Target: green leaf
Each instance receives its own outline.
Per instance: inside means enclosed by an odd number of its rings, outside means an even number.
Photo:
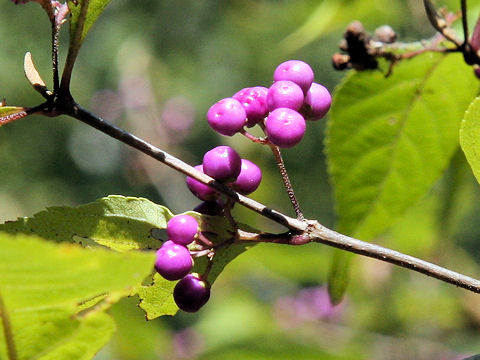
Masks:
[[[98,200],[92,203],[73,208],[69,207],[52,207],[36,214],[30,218],[26,217],[0,225],[0,231],[29,234],[34,233],[46,239],[56,241],[74,241],[88,244],[88,239],[117,251],[128,251],[134,249],[156,249],[161,246],[161,242],[151,236],[151,229],[156,228],[165,228],[168,221],[173,215],[168,209],[143,198],[137,198],[112,195]]]
[[[178,309],[178,308],[173,299],[173,292],[176,282],[174,281],[168,281],[156,273],[153,278],[153,284],[149,286],[142,286],[139,290],[139,296],[141,300],[139,306],[145,311],[147,320],[151,320],[164,315],[175,315]]]
[[[477,97],[470,105],[462,122],[460,133],[460,142],[462,149],[464,152],[467,160],[470,165],[475,176],[478,182],[480,182],[480,97]]]
[[[92,250],[82,248],[75,244],[54,244],[32,236],[22,235],[14,236],[0,233],[0,297],[0,312],[2,316],[0,327],[0,358],[7,358],[6,334],[11,333],[10,343],[14,343],[18,359],[90,359],[108,340],[114,328],[113,320],[101,312],[120,298],[135,294],[144,279],[151,273],[154,257],[153,253],[130,252],[126,254],[122,254],[99,248]],[[84,306],[92,299],[96,299],[89,309]]]
[[[426,54],[410,60],[405,60],[395,66],[393,74],[387,79],[380,71],[351,72],[335,92],[327,130],[326,149],[329,172],[334,188],[336,204],[339,220],[338,231],[364,240],[371,240],[383,232],[424,195],[445,170],[458,144],[458,131],[461,119],[468,104],[475,95],[478,85],[470,67],[466,66],[459,55]],[[351,254],[337,254],[331,270],[329,288],[335,301],[342,297],[348,281],[348,268]]]
[[[78,0],[78,5],[75,5],[72,1],[68,1],[68,5],[71,13],[70,26],[70,36],[71,42],[78,38],[79,44],[81,44],[92,26],[98,18],[108,4],[109,4],[110,0]],[[83,19],[82,8],[87,8],[83,11],[86,17]],[[80,30],[81,34],[77,34]],[[84,21],[83,26],[82,24],[83,20]]]
[[[350,277],[350,266],[353,255],[339,250],[334,250],[333,260],[328,279],[328,291],[332,304],[339,304],[342,300],[345,293],[347,289]]]
[[[335,93],[326,142],[329,168],[334,189],[339,220],[338,231],[366,240],[370,240],[384,231],[421,197],[425,194],[446,168],[458,144],[458,131],[463,114],[468,104],[474,96],[478,86],[470,67],[466,66],[459,55],[426,54],[410,60],[404,60],[394,68],[393,75],[388,78],[378,71],[351,73]]]

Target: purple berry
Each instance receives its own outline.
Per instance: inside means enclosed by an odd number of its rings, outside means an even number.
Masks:
[[[218,146],[205,153],[203,160],[203,169],[204,173],[219,181],[225,182],[234,181],[239,175],[241,168],[241,158],[235,150],[228,146]]]
[[[305,104],[301,111],[304,116],[306,120],[318,120],[325,116],[328,111],[329,111],[332,101],[331,95],[327,88],[322,85],[317,83],[313,83],[307,93],[305,100]]]
[[[178,307],[182,310],[188,312],[196,312],[210,299],[210,285],[206,281],[202,280],[197,273],[193,273],[187,275],[177,283],[174,289],[173,294],[174,299]]]
[[[245,110],[241,103],[237,99],[231,98],[226,98],[219,101],[212,106],[210,108],[207,113],[207,120],[209,124],[214,130],[223,135],[232,136],[243,128],[246,122],[247,115]]]
[[[189,273],[193,266],[193,261],[188,249],[184,245],[179,245],[168,239],[157,252],[156,255],[155,268],[158,273],[166,279],[172,281],[181,279]]]
[[[215,200],[217,193],[215,190],[191,177],[186,176],[186,183],[191,192],[197,197],[202,200],[207,201],[211,200]],[[202,172],[203,172],[203,165],[198,165],[194,168]]]
[[[268,88],[259,86],[254,87],[245,88],[236,93],[233,97],[239,101],[244,108],[246,112],[247,118],[246,127],[252,127],[267,116],[268,112],[267,105],[267,98]]]
[[[185,246],[193,242],[196,235],[198,231],[199,227],[197,220],[193,217],[188,215],[177,215],[172,218],[168,221],[166,231],[169,239],[177,244],[183,245]]]
[[[306,94],[312,83],[314,79],[314,73],[311,67],[306,63],[302,61],[298,60],[291,60],[284,62],[277,67],[274,73],[274,81],[287,80],[291,81],[297,84],[302,90],[304,94]]]
[[[243,194],[247,195],[253,192],[257,189],[260,184],[262,177],[262,173],[260,169],[257,165],[250,161],[246,159],[242,159],[241,171],[236,181],[232,184],[232,188],[237,191]]]
[[[306,130],[306,125],[303,116],[294,110],[286,108],[279,108],[270,113],[265,123],[266,131],[269,140],[275,145],[284,148],[288,148],[292,147],[300,142]]]
[[[302,90],[298,85],[291,81],[278,81],[272,84],[272,85],[269,89],[267,96],[267,101],[268,109],[272,111],[278,108],[289,108],[295,110],[299,110],[303,104],[304,100],[304,94]]]

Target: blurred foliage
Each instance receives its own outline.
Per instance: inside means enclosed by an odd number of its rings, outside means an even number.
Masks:
[[[72,80],[72,91],[77,101],[122,127],[195,165],[206,150],[221,143],[234,146],[241,155],[261,165],[265,180],[252,198],[287,212],[291,211],[270,153],[238,136],[230,138],[216,136],[205,123],[205,112],[212,103],[246,86],[269,85],[276,64],[295,57],[311,64],[318,80],[332,90],[344,75],[333,70],[329,62],[348,23],[358,19],[371,31],[386,22],[394,27],[401,40],[412,41],[434,35],[426,19],[421,0],[263,0],[151,1],[113,0],[85,39]],[[299,247],[258,245],[229,265],[212,288],[212,299],[197,315],[183,314],[147,322],[129,298],[111,308],[119,327],[113,340],[97,355],[96,360],[168,359],[450,359],[480,352],[478,333],[480,321],[480,298],[432,279],[368,259],[358,258],[352,270],[353,276],[341,316],[311,315],[311,300],[302,298],[302,289],[323,289],[333,251],[318,245]],[[109,194],[144,197],[169,207],[176,213],[192,209],[197,203],[183,183],[183,176],[68,118],[29,117],[0,128],[0,217],[2,221],[29,216],[52,205],[78,206]],[[462,154],[458,153],[446,174],[425,197],[376,242],[475,276],[479,273],[480,191]],[[48,81],[50,68],[50,25],[38,4],[17,5],[7,1],[0,2],[0,96],[13,106],[32,106],[42,101],[23,78],[23,55],[30,50],[41,74]],[[301,144],[283,154],[305,215],[332,227],[336,223],[323,153],[324,123],[311,124]],[[277,226],[239,207],[235,212],[242,222],[266,230],[280,230]],[[478,15],[480,1],[470,1],[472,27]],[[68,30],[62,34],[61,62],[65,59],[68,42]],[[459,1],[436,1],[458,12]]]

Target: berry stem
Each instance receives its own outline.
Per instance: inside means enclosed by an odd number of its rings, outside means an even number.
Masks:
[[[234,232],[236,232],[238,228],[238,225],[234,219],[231,213],[231,209],[232,209],[235,203],[235,201],[231,199],[227,199],[227,201],[224,207],[224,215],[227,219]]]
[[[197,236],[197,242],[200,242],[210,248],[212,248],[214,246],[213,242],[212,242],[201,232],[199,232]]]
[[[285,165],[283,158],[280,151],[279,147],[276,146],[270,143],[270,148],[271,148],[281,175],[283,182],[287,192],[289,198],[292,204],[298,220],[302,221],[306,220],[305,219],[302,212],[301,212],[299,203],[296,197],[290,180]]]
[[[261,138],[255,136],[244,129],[243,129],[238,132],[248,139],[255,143],[266,144],[268,143],[268,140]]]

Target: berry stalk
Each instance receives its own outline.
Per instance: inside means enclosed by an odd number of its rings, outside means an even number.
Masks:
[[[280,151],[279,147],[276,146],[270,143],[270,147],[276,160],[276,163],[278,167],[286,190],[293,207],[298,220],[303,221],[305,220],[298,201],[296,197],[290,180]]]

